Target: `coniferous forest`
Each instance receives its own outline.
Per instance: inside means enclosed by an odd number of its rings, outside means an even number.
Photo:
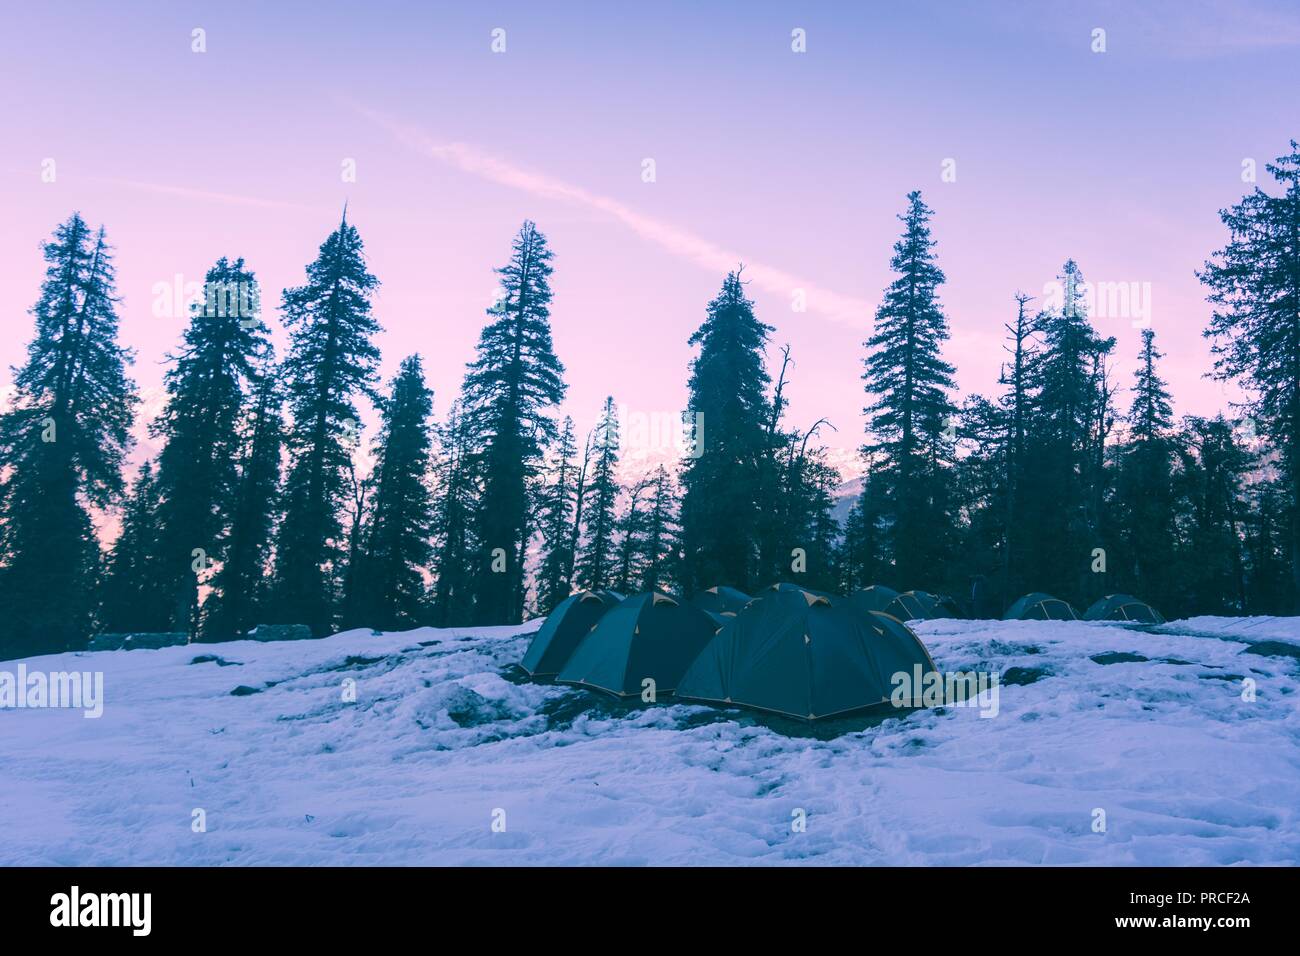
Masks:
[[[753,306],[740,264],[701,308],[683,418],[692,447],[678,462],[629,478],[621,465],[616,393],[585,436],[562,414],[566,369],[551,340],[551,274],[566,264],[532,221],[502,243],[499,289],[461,382],[427,382],[420,355],[405,356],[391,381],[380,381],[376,337],[387,317],[371,309],[384,264],[372,261],[347,213],[306,265],[302,284],[264,301],[253,264],[232,253],[207,267],[205,289],[167,360],[165,409],[146,425],[162,450],[138,463],[130,447],[140,400],[130,372],[135,356],[120,344],[111,233],[73,213],[42,243],[46,275],[31,307],[27,359],[12,371],[14,393],[0,420],[0,659],[83,648],[96,633],[176,632],[204,642],[236,639],[258,625],[306,625],[316,637],[345,628],[509,624],[546,611],[576,588],[687,592],[722,584],[750,592],[781,579],[836,592],[877,584],[949,594],[969,616],[997,617],[1022,593],[1045,590],[1080,606],[1118,590],[1138,595],[1170,616],[1298,613],[1300,598],[1300,147],[1293,141],[1263,183],[1222,213],[1222,241],[1196,272],[1211,306],[1209,378],[1235,383],[1247,400],[1217,417],[1174,417],[1156,328],[1144,328],[1133,381],[1115,379],[1115,340],[1100,334],[1089,318],[1086,267],[1062,253],[1060,301],[1045,303],[1008,288],[1002,373],[985,394],[957,395],[943,295],[942,224],[918,191],[902,199],[890,281],[873,316],[863,316],[861,363],[840,384],[862,394],[861,473],[841,474],[828,461],[822,421],[803,431],[786,422],[788,352]],[[268,330],[278,321],[288,335],[285,355],[275,355]],[[363,404],[379,413],[373,435],[360,426]],[[842,521],[835,506],[849,487],[855,498]]]

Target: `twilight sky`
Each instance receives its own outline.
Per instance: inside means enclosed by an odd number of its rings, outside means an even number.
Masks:
[[[567,410],[589,425],[607,393],[631,411],[669,413],[684,406],[690,336],[728,269],[743,261],[760,318],[776,327],[769,358],[787,341],[793,350],[790,424],[805,427],[824,414],[838,429],[827,443],[852,448],[862,436],[861,347],[884,285],[906,191],[919,187],[932,208],[960,390],[996,391],[1001,339],[1017,288],[1040,297],[1069,256],[1092,282],[1130,283],[1149,306],[1179,413],[1213,413],[1232,393],[1201,377],[1211,359],[1201,333],[1209,313],[1193,271],[1226,239],[1216,211],[1243,195],[1242,160],[1265,164],[1300,136],[1300,8],[1289,2],[1000,3],[433,4],[429,3],[32,3],[10,6],[0,44],[5,147],[0,152],[0,386],[23,356],[43,268],[38,245],[73,209],[106,228],[116,248],[123,338],[139,352],[134,374],[143,389],[156,389],[184,319],[154,317],[155,283],[198,280],[218,256],[243,256],[258,275],[268,305],[297,283],[347,201],[382,287],[376,300],[386,381],[406,353],[422,353],[440,417],[457,391],[515,230],[531,217],[556,251],[552,327],[570,386]],[[1096,326],[1119,339],[1114,369],[1127,387],[1139,338],[1130,316],[1104,316]],[[206,30],[206,53],[191,52],[193,29]],[[806,30],[806,53],[791,52],[793,29]],[[505,29],[505,53],[491,52],[493,29]],[[346,159],[356,160],[356,183],[341,181]],[[55,182],[41,182],[44,160],[55,160]],[[654,159],[656,182],[643,182],[643,160]],[[1105,29],[1105,53],[1093,53],[1095,28]],[[805,291],[807,312],[791,308],[797,288]]]

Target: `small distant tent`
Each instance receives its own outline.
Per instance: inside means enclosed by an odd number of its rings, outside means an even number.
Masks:
[[[914,590],[900,593],[884,608],[884,612],[903,621],[919,619],[959,618],[963,616],[950,598],[923,591]]]
[[[689,603],[694,607],[714,615],[737,614],[751,600],[751,596],[734,588],[723,586],[716,586],[695,594]]]
[[[851,604],[863,611],[885,611],[893,601],[899,597],[899,593],[891,588],[881,585],[872,585],[852,593],[849,598]]]
[[[677,698],[711,703],[745,706],[809,721],[890,704],[894,674],[905,671],[911,680],[934,670],[933,662],[920,640],[898,620],[873,612],[864,613],[845,602],[835,606],[826,596],[792,586],[766,590],[717,633],[692,664],[677,687]]]
[[[635,696],[643,693],[645,679],[653,679],[656,696],[672,693],[687,668],[716,633],[717,625],[709,613],[656,592],[629,597],[603,616],[577,647],[557,677],[557,681],[622,696]]]
[[[809,594],[824,598],[831,603],[838,603],[843,602],[843,598],[838,595],[827,592],[804,587],[798,584],[786,582],[779,582],[766,587],[759,593],[759,597],[766,596],[773,592],[781,593],[785,592]]]
[[[1145,602],[1126,594],[1113,594],[1102,598],[1090,606],[1084,614],[1084,620],[1090,621],[1107,620],[1118,620],[1144,624],[1164,624],[1166,619],[1158,611]]]
[[[579,643],[596,624],[599,619],[623,599],[621,595],[611,591],[578,591],[558,604],[535,635],[520,665],[531,677],[554,676],[560,672]]]
[[[1079,619],[1077,613],[1071,605],[1064,601],[1042,592],[1033,592],[1022,597],[1012,604],[1004,616],[1003,620],[1045,620],[1070,621]]]

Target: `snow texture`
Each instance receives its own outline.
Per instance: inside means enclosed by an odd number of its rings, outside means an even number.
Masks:
[[[0,864],[62,865],[573,864],[1038,864],[1187,865],[1296,864],[1300,859],[1300,696],[1300,619],[1199,618],[1145,630],[1108,623],[934,621],[915,624],[941,670],[995,670],[1002,679],[997,717],[953,707],[811,727],[740,711],[685,705],[622,703],[574,688],[528,682],[513,670],[536,626],[376,634],[362,629],[318,641],[205,645],[61,655],[24,661],[30,671],[103,671],[105,704],[99,720],[75,710],[0,709]],[[192,830],[195,809],[205,811],[206,833]],[[355,681],[356,702],[344,701],[347,678]],[[1255,683],[1256,699],[1242,699],[1247,677]],[[1097,808],[1105,812],[1105,832],[1094,832]]]

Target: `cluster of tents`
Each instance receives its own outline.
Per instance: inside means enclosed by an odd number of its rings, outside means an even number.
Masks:
[[[529,675],[624,697],[654,700],[666,694],[687,700],[748,707],[804,720],[815,720],[890,705],[894,674],[905,673],[920,681],[936,669],[929,652],[905,621],[960,616],[952,600],[922,591],[898,592],[876,585],[846,597],[781,582],[753,597],[729,587],[713,587],[686,600],[655,591],[627,597],[612,591],[579,591],[557,605],[537,632],[520,665]],[[1157,624],[1164,621],[1154,609],[1126,595],[1112,595],[1089,608],[1088,619],[1115,619]],[[1078,620],[1069,604],[1044,594],[1030,594],[1014,604],[1007,619]]]

